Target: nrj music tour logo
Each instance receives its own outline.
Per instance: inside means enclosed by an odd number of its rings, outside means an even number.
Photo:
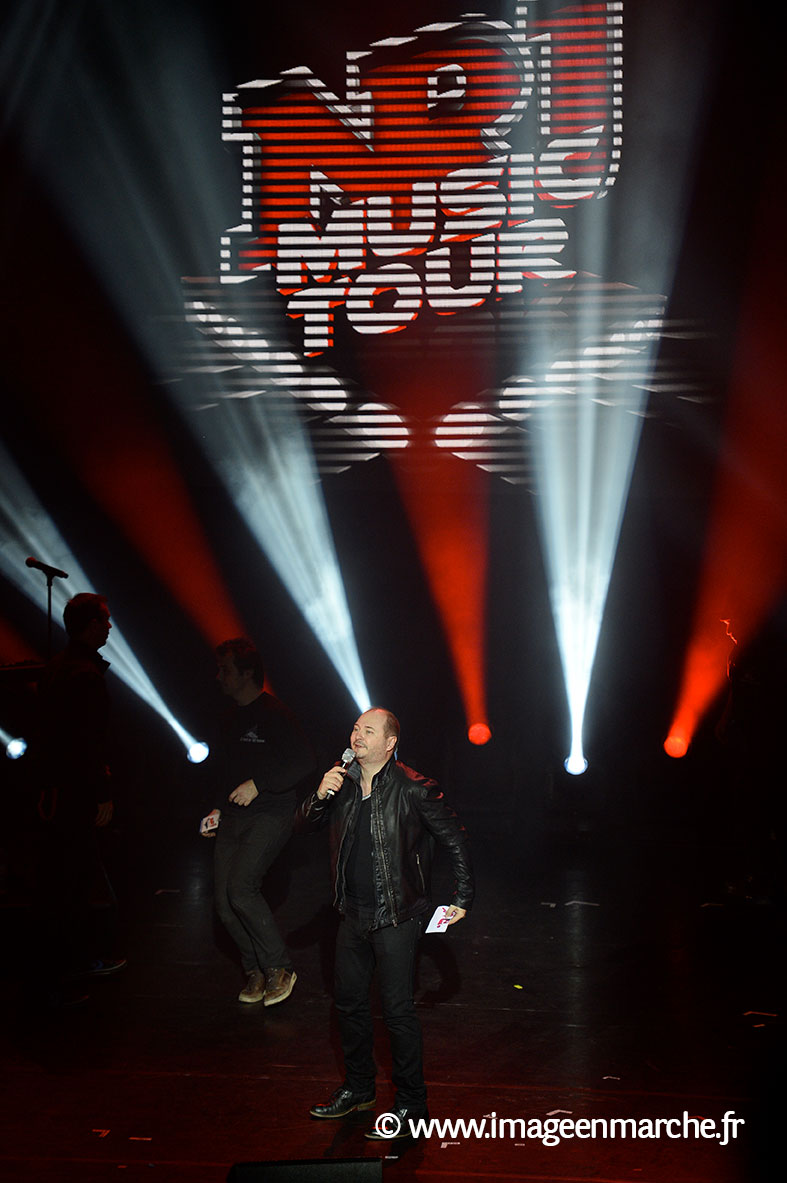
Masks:
[[[477,16],[430,24],[346,54],[346,94],[340,99],[305,66],[284,71],[277,80],[248,82],[225,98],[223,139],[240,143],[243,154],[243,220],[223,240],[221,280],[240,284],[270,270],[287,315],[302,322],[303,354],[313,357],[331,349],[339,316],[358,334],[390,334],[406,329],[425,309],[444,317],[525,292],[530,281],[549,281],[573,276],[565,250],[570,236],[564,213],[576,204],[604,197],[613,183],[619,166],[622,130],[622,2],[559,6],[518,2],[511,22]]]

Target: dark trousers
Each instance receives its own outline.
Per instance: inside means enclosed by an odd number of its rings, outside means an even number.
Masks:
[[[423,918],[417,917],[399,925],[370,930],[371,917],[346,915],[342,920],[337,937],[335,979],[335,1002],[338,1013],[345,1067],[345,1084],[356,1093],[374,1095],[376,1070],[373,1051],[373,1027],[370,997],[372,978],[376,967],[384,1020],[390,1039],[396,1104],[421,1109],[426,1106],[426,1090],[423,1075],[421,1026],[414,1007],[414,975],[417,944],[423,929]]]
[[[260,890],[263,877],[290,837],[293,822],[290,814],[279,816],[226,809],[222,814],[217,832],[214,865],[214,892],[216,911],[240,952],[244,972],[277,968],[291,968],[290,957],[270,909]]]
[[[99,834],[91,815],[73,816],[62,809],[60,817],[42,827],[39,872],[36,887],[36,909],[43,947],[46,951],[46,961],[55,977],[65,979],[86,970],[93,959],[106,958],[114,954],[117,901],[101,859]]]

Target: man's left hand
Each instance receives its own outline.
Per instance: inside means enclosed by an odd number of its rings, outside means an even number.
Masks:
[[[229,795],[229,801],[242,806],[248,806],[259,794],[253,780],[249,779],[236,787]]]
[[[467,910],[451,904],[446,911],[447,923],[446,927],[453,925],[465,917],[467,913]]]

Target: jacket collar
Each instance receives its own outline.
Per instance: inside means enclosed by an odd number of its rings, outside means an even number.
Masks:
[[[396,763],[395,753],[392,754],[388,761],[374,776],[372,784],[373,789],[377,787],[381,787],[389,781],[393,768]]]
[[[69,657],[88,661],[95,666],[98,671],[103,674],[110,667],[110,663],[100,655],[98,651],[78,640],[74,639],[70,639],[67,646],[67,652]]]
[[[396,763],[396,756],[393,752],[387,763],[375,774],[372,784],[373,789],[382,785],[387,782],[393,767]],[[359,785],[361,780],[361,768],[355,760],[349,767],[346,774],[355,784]]]

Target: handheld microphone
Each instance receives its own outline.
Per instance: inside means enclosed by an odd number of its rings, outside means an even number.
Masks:
[[[355,754],[352,748],[348,747],[344,751],[341,758],[340,764],[342,771],[345,771],[355,759]],[[335,794],[335,790],[328,790],[328,796],[333,797]]]
[[[25,565],[29,568],[33,568],[38,570],[45,574],[48,578],[68,578],[68,574],[64,571],[49,565],[33,557],[28,557],[25,561]]]

